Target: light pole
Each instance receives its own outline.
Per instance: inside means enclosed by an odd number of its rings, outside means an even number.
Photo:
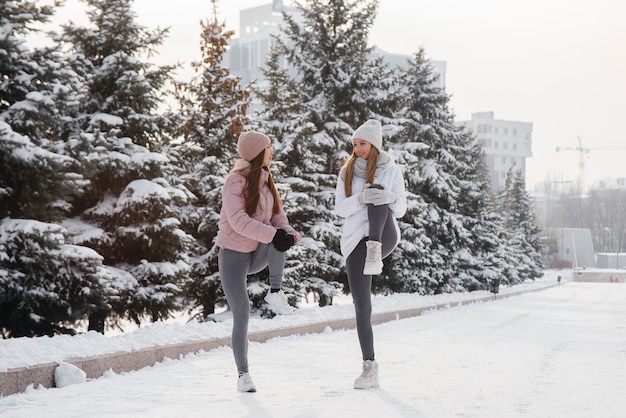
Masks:
[[[617,187],[617,211],[618,215],[616,217],[618,225],[616,225],[618,234],[617,240],[616,263],[616,267],[619,271],[620,268],[619,257],[622,243],[622,238],[623,232],[621,219],[621,200],[620,193],[621,191],[619,181]]]

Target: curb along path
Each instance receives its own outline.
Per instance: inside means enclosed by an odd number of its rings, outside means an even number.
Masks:
[[[116,373],[128,372],[151,366],[167,358],[176,359],[187,354],[208,351],[223,346],[231,346],[231,337],[222,337],[140,349],[129,352],[118,352],[90,357],[70,359],[64,361],[85,371],[87,379],[95,379],[101,377],[106,371],[111,370]],[[52,362],[26,367],[14,368],[0,373],[0,396],[7,396],[25,391],[30,385],[51,388],[55,387],[54,372],[59,364]],[[308,334],[321,333],[328,327],[334,329],[355,329],[355,318],[351,317],[346,319],[340,319],[261,331],[249,332],[249,338],[251,342],[264,342],[272,338]],[[479,302],[493,301],[495,296],[484,296],[468,300],[423,306],[416,308],[376,313],[372,314],[372,326],[395,320],[418,316],[427,311],[442,309]],[[510,292],[499,295],[500,299],[546,289],[557,285],[551,284],[543,287],[526,290]]]

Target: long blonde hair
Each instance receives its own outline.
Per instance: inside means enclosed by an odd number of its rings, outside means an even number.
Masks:
[[[282,206],[282,202],[279,195],[272,175],[268,167],[263,166],[265,152],[261,152],[254,159],[250,161],[250,170],[246,178],[246,185],[244,190],[245,206],[245,210],[248,215],[252,217],[255,213],[259,204],[260,196],[260,181],[262,170],[268,171],[268,177],[267,184],[273,196],[273,206],[272,213],[275,214],[279,212]]]
[[[342,168],[344,170],[344,187],[345,195],[348,197],[352,195],[352,182],[354,174],[354,168],[358,158],[354,152],[353,152],[351,156],[347,159]],[[370,152],[367,162],[366,171],[366,183],[373,183],[378,161],[379,152],[376,148],[372,146]]]

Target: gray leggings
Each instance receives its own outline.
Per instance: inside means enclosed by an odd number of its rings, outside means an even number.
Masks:
[[[245,373],[249,371],[247,358],[248,346],[247,334],[250,310],[250,302],[247,290],[247,275],[261,272],[267,265],[269,269],[269,280],[272,288],[281,288],[286,254],[275,249],[273,244],[260,243],[255,251],[246,253],[220,248],[218,255],[218,265],[222,286],[229,306],[233,314],[232,347],[236,365],[239,373]]]
[[[371,317],[372,312],[371,295],[372,275],[363,275],[363,271],[367,250],[365,241],[374,240],[382,242],[382,257],[387,257],[396,246],[397,234],[391,211],[387,205],[375,206],[369,203],[368,207],[369,227],[369,236],[361,240],[356,248],[348,257],[346,261],[346,269],[348,281],[355,308],[356,324],[363,360],[374,360],[375,358]]]

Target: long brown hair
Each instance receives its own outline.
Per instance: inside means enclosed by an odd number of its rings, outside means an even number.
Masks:
[[[271,192],[274,198],[272,213],[275,214],[281,210],[282,203],[274,182],[272,175],[268,167],[263,166],[265,152],[265,148],[264,151],[260,152],[254,159],[250,161],[250,170],[246,178],[246,184],[244,192],[245,204],[245,210],[248,215],[252,217],[255,213],[259,204],[261,190],[260,189],[260,182],[262,170],[268,171],[268,176],[267,185]]]
[[[352,195],[352,182],[354,174],[354,168],[358,158],[354,152],[345,162],[343,168],[345,168],[344,177],[344,187],[345,195],[348,197]],[[379,151],[372,145],[367,162],[366,171],[366,183],[373,183],[378,161]]]

